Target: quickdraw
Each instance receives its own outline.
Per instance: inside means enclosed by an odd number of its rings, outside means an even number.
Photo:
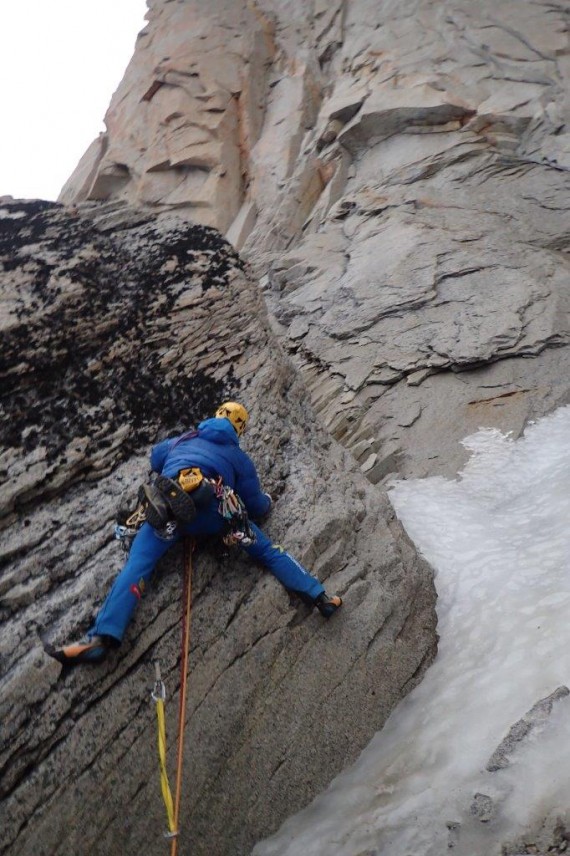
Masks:
[[[158,733],[157,743],[158,747],[161,790],[167,814],[168,826],[168,837],[177,835],[173,801],[166,766],[166,746],[165,707],[166,693],[165,686],[161,678],[160,665],[158,659],[155,663],[155,685],[150,697],[156,702]]]
[[[146,517],[142,504],[139,504],[133,512],[127,515],[124,513],[119,514],[119,520],[114,528],[114,536],[120,543],[123,550],[127,553],[129,552],[133,541],[139,529],[145,521]]]
[[[114,536],[120,543],[123,550],[128,553],[138,530],[135,528],[130,528],[124,525],[116,524],[114,528]]]
[[[256,539],[255,533],[251,527],[245,505],[237,493],[231,488],[220,483],[217,486],[216,494],[219,502],[219,512],[225,520],[225,532],[221,538],[226,546],[250,546],[255,543]]]

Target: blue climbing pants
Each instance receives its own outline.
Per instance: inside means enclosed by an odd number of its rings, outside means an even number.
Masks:
[[[133,541],[127,562],[117,577],[88,635],[108,635],[121,642],[129,622],[159,559],[183,536],[205,536],[219,534],[223,527],[223,520],[217,509],[217,503],[213,502],[208,508],[198,513],[192,522],[181,527],[174,538],[164,539],[147,523],[143,525]],[[265,566],[278,580],[287,589],[314,599],[325,590],[320,582],[280,546],[274,545],[257,525],[250,523],[257,539],[253,545],[241,548],[252,558]]]

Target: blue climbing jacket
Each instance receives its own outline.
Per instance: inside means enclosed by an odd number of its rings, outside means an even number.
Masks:
[[[196,432],[162,441],[153,447],[150,457],[152,470],[174,479],[182,469],[198,466],[205,476],[211,478],[221,476],[224,484],[234,489],[243,501],[250,517],[261,517],[267,513],[271,505],[271,498],[262,492],[258,476],[253,462],[240,447],[237,433],[228,419],[215,417],[201,421]]]

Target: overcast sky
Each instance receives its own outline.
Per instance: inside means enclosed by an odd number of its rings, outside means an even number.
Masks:
[[[103,117],[133,52],[137,34],[145,27],[146,0],[0,0],[0,79],[1,83],[0,172],[0,195],[11,195],[17,198],[40,198],[54,200],[89,144],[104,128]]]

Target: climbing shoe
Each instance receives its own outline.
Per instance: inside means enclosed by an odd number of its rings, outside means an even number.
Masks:
[[[138,496],[140,505],[146,521],[155,529],[161,529],[169,520],[171,516],[169,506],[161,491],[153,484],[145,484],[140,486]]]
[[[328,619],[342,606],[342,599],[338,596],[330,596],[323,592],[314,600],[314,604],[323,616]]]
[[[166,501],[176,519],[185,522],[189,522],[196,516],[196,506],[189,494],[185,492],[179,483],[163,475],[158,475],[154,482],[155,487]]]
[[[75,643],[57,649],[49,643],[44,643],[44,649],[47,654],[67,666],[72,666],[86,663],[93,664],[100,663],[106,658],[110,645],[105,637],[95,636],[85,642]]]

